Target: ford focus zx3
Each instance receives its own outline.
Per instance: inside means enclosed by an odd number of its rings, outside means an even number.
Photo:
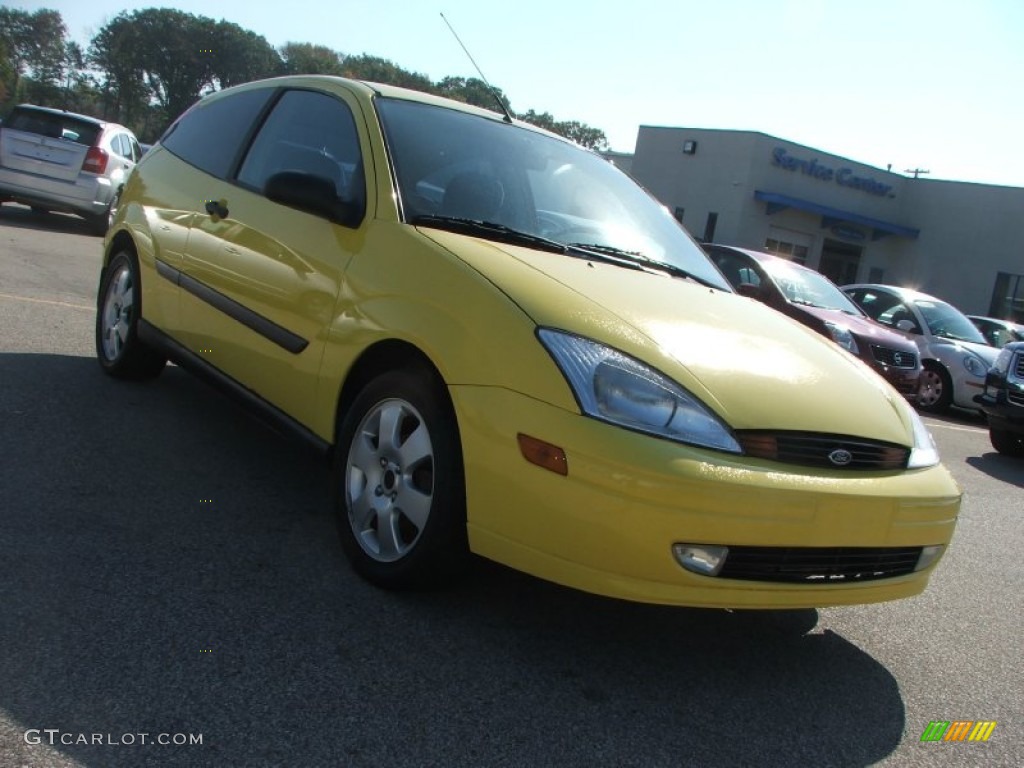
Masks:
[[[393,87],[309,75],[250,83],[205,97],[174,123],[132,174],[104,246],[96,329],[98,361],[111,376],[140,379],[157,375],[170,358],[321,447],[329,460],[342,545],[358,573],[378,585],[399,588],[438,582],[460,572],[472,552],[551,581],[607,596],[676,605],[771,608],[867,603],[919,594],[951,540],[961,496],[923,423],[902,396],[857,360],[814,332],[731,290],[724,278],[664,208],[602,157],[505,115]]]

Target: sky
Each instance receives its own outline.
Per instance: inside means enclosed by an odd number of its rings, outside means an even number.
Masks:
[[[326,0],[220,0],[216,3],[180,0],[166,7],[230,21],[265,37],[275,48],[289,41],[322,44],[346,54],[369,53],[436,80],[446,76],[476,76],[475,70],[439,14],[443,12],[489,80],[505,92],[515,110],[549,111],[559,120],[576,119],[603,130],[615,151],[633,152],[640,124],[758,131],[883,169],[926,169],[932,178],[1024,187],[1024,2],[1009,0],[622,0],[489,0]],[[40,3],[6,0],[5,5],[26,9],[51,8],[61,12],[72,38],[84,44],[120,11],[162,6],[159,2],[130,4],[122,0],[55,0]]]

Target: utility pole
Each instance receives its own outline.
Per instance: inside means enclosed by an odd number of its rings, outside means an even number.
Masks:
[[[913,178],[917,179],[920,174],[926,174],[930,173],[930,170],[923,169],[917,168],[912,169],[905,169],[904,173],[913,174]]]

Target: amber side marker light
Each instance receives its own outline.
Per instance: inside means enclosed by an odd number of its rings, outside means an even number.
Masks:
[[[568,472],[567,459],[564,450],[559,447],[533,437],[519,433],[517,439],[523,457],[529,462],[563,476],[567,476]]]

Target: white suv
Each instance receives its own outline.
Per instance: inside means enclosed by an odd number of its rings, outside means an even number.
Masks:
[[[30,105],[18,105],[0,127],[0,203],[13,201],[29,205],[36,211],[62,211],[80,215],[88,221],[95,232],[104,234],[111,220],[120,189],[143,153],[133,132],[124,126],[69,112]]]

